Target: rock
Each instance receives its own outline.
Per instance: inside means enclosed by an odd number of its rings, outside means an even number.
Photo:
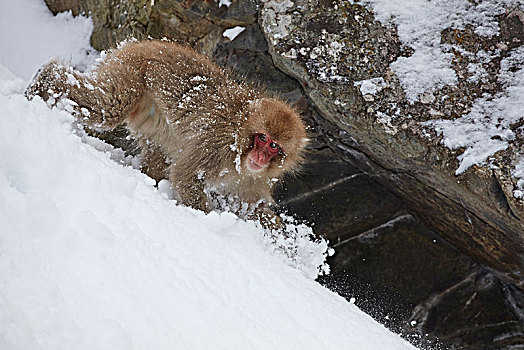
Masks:
[[[442,239],[422,226],[413,225],[407,218],[381,228],[366,232],[336,247],[337,254],[333,259],[334,272],[320,281],[347,299],[355,298],[356,305],[421,348],[484,349],[509,349],[523,343],[523,325],[521,315],[523,293],[514,287],[505,283],[459,252],[453,249]]]
[[[495,95],[504,88],[497,78],[501,63],[511,53],[490,51],[493,58],[485,52],[500,43],[513,48],[520,47],[523,32],[519,16],[510,12],[499,17],[500,36],[480,37],[470,26],[464,29],[444,28],[441,33],[429,33],[447,43],[451,65],[442,79],[444,83],[430,86],[420,96],[413,86],[403,86],[399,74],[409,74],[392,68],[394,64],[419,53],[411,47],[403,47],[394,25],[386,26],[376,20],[373,11],[357,3],[313,1],[264,1],[261,13],[261,27],[270,43],[269,50],[277,67],[298,80],[324,119],[346,132],[347,138],[334,137],[329,145],[358,168],[379,175],[376,179],[403,199],[422,221],[459,249],[480,263],[496,271],[506,281],[524,290],[524,232],[522,200],[512,195],[518,180],[508,175],[515,166],[505,154],[518,154],[520,150],[520,133],[517,129],[521,124],[498,126],[497,135],[512,134],[504,140],[508,145],[505,150],[494,154],[488,165],[466,166],[457,159],[466,149],[448,149],[440,143],[445,125],[438,120],[427,123],[429,115],[441,115],[448,120],[457,120],[476,108],[475,103],[484,94]],[[381,77],[386,84],[371,99],[362,94],[357,83]],[[474,78],[467,68],[476,64],[486,65],[484,78]],[[524,69],[524,63],[514,63],[514,69]],[[484,79],[483,86],[476,79]],[[456,128],[464,126],[457,121]]]
[[[61,12],[71,11],[74,16],[78,16],[78,15],[87,13],[87,1],[73,0],[44,0],[47,6],[51,11],[55,15]]]
[[[357,306],[422,349],[437,348],[505,349],[524,342],[523,293],[512,285],[501,281],[497,276],[462,253],[421,223],[418,217],[413,216],[405,203],[367,173],[353,166],[326,146],[333,133],[339,134],[336,127],[312,133],[314,140],[309,151],[309,160],[300,176],[300,181],[287,182],[283,192],[277,193],[277,200],[291,212],[314,225],[315,232],[321,233],[329,239],[336,253],[329,261],[333,273],[320,279],[321,283],[349,300],[356,299]]]
[[[55,13],[67,10],[71,10],[74,15],[80,14],[84,15],[88,14],[92,18],[94,27],[91,39],[91,45],[96,49],[100,51],[113,47],[124,40],[132,38],[140,39],[146,37],[147,27],[151,13],[153,2],[148,0],[139,0],[120,2],[113,2],[109,0],[98,1],[96,0],[44,0],[53,13]]]

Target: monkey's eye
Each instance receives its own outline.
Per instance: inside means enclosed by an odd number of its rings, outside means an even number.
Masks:
[[[275,150],[279,148],[278,144],[275,142],[271,142],[269,146],[271,146],[269,147]]]
[[[260,133],[258,137],[261,142],[266,143],[267,141],[266,135],[264,133]]]

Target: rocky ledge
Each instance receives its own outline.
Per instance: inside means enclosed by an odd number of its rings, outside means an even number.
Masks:
[[[507,281],[524,289],[524,207],[521,175],[524,105],[524,15],[520,8],[499,6],[493,1],[452,1],[442,4],[420,1],[420,8],[399,5],[394,8],[385,1],[345,2],[299,1],[263,2],[261,26],[270,44],[269,50],[276,65],[300,82],[306,94],[318,108],[323,118],[336,125],[341,132],[331,142],[331,148],[361,169],[376,176],[378,180],[404,200],[422,221],[463,252],[496,271]]]

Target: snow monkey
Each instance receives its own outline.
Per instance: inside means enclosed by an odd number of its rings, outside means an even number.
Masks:
[[[245,84],[236,82],[223,70],[206,57],[185,46],[166,41],[149,40],[140,42],[128,42],[107,54],[91,73],[81,73],[54,60],[45,65],[36,75],[26,92],[28,99],[39,95],[51,105],[69,103],[80,122],[93,129],[108,130],[123,124],[138,138],[142,151],[142,170],[155,179],[169,178],[182,204],[208,212],[217,208],[216,195],[227,198],[225,206],[245,218],[259,219],[264,227],[275,228],[276,217],[271,210],[273,189],[286,173],[297,169],[302,160],[302,153],[307,140],[304,122],[294,108],[281,100],[266,96]]]

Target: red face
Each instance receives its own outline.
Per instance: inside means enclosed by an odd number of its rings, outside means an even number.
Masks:
[[[270,162],[273,157],[282,152],[280,145],[273,140],[270,135],[264,132],[260,132],[255,134],[253,147],[248,154],[247,159],[247,166],[250,171],[255,172],[260,172],[264,170],[268,167]]]

